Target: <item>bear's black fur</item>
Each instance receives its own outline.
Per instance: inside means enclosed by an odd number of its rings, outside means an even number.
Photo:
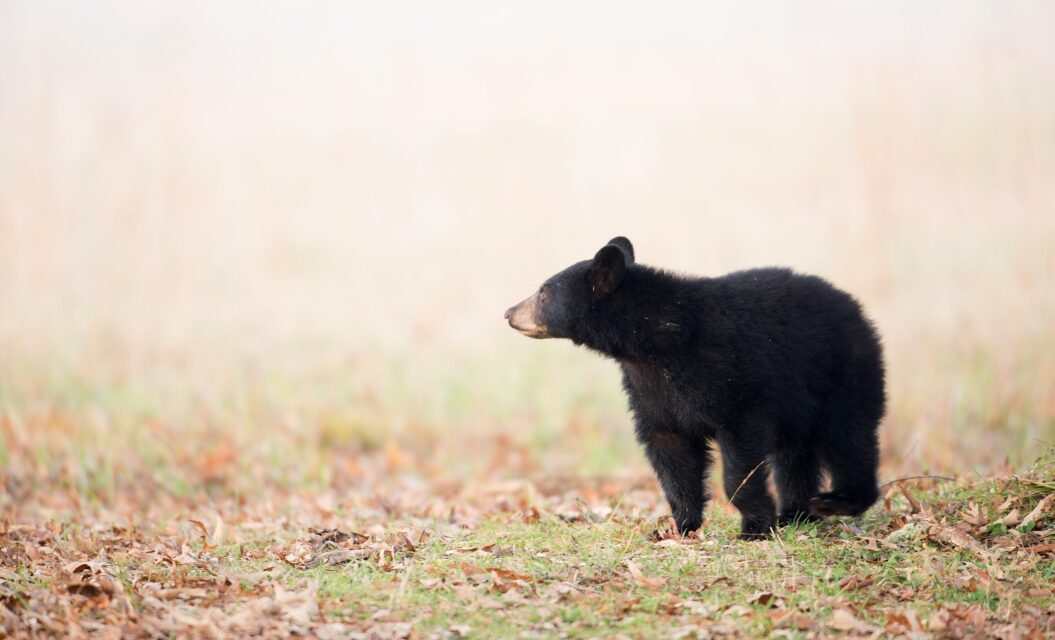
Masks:
[[[765,537],[777,524],[832,515],[859,515],[877,500],[878,424],[885,411],[884,368],[880,340],[855,299],[818,277],[796,274],[785,268],[752,269],[714,278],[683,277],[635,263],[632,243],[619,236],[606,245],[590,260],[578,263],[549,278],[534,295],[505,312],[510,325],[528,336],[564,338],[618,360],[635,420],[636,434],[655,470],[681,533],[699,529],[708,492],[707,483],[712,443],[717,443],[724,469],[724,489],[742,515],[741,538]],[[775,482],[779,512],[767,488],[767,476]],[[831,490],[821,491],[822,469],[830,476]]]

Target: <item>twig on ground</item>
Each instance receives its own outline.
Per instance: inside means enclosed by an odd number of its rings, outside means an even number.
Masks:
[[[900,482],[919,479],[927,479],[947,481],[955,481],[956,478],[944,476],[923,474],[924,475],[918,475],[910,476],[894,479],[880,485],[879,488],[880,490]]]
[[[1055,490],[1055,485],[1027,478],[1022,477],[1018,475],[1011,476],[1016,480],[1022,483],[1041,487],[1053,490]]]

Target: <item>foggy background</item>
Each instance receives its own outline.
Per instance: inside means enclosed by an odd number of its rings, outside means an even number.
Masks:
[[[585,421],[632,452],[632,436],[614,365],[563,343],[528,341],[506,327],[501,313],[554,272],[593,253],[613,235],[628,235],[643,263],[706,276],[766,264],[822,275],[861,299],[887,344],[891,402],[883,433],[888,465],[968,469],[1026,457],[1055,432],[1055,285],[1055,37],[1055,6],[1042,2],[942,2],[709,4],[533,3],[27,2],[0,2],[0,400],[26,414],[63,410],[126,416],[129,430],[150,432],[152,415],[207,415],[233,392],[258,398],[269,410],[244,414],[246,434],[266,434],[270,420],[309,433],[336,412],[366,431],[450,439],[461,432],[526,434],[545,426],[544,453],[578,439],[587,449],[602,436],[568,430],[568,421]],[[638,453],[600,465],[643,465]]]

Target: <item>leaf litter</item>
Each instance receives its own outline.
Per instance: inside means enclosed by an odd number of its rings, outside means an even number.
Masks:
[[[102,501],[60,488],[75,485],[47,469],[19,469],[18,501],[8,499],[0,526],[0,631],[11,636],[152,637],[212,637],[427,638],[522,636],[708,637],[806,633],[816,637],[873,636],[1034,638],[1055,634],[1055,601],[1051,581],[1055,551],[1051,455],[1029,472],[940,488],[923,479],[895,483],[863,523],[833,521],[784,531],[778,540],[746,544],[735,542],[735,515],[720,498],[710,510],[703,532],[679,536],[652,478],[576,477],[523,468],[524,477],[464,480],[406,472],[420,456],[390,442],[380,451],[356,455],[355,480],[315,490],[293,489],[269,481],[265,470],[254,476],[259,491],[247,493],[222,484],[235,476],[225,467],[246,456],[223,451],[194,467],[213,488],[189,494],[141,491],[142,484],[120,484]]]

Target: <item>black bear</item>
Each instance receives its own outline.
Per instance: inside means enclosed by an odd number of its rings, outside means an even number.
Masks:
[[[715,278],[685,277],[635,263],[634,250],[627,238],[616,237],[598,251],[593,259],[576,263],[546,280],[534,294],[505,312],[511,327],[532,338],[567,338],[618,361],[635,422],[636,438],[642,443],[670,505],[678,530],[684,534],[699,529],[706,500],[712,443],[716,443],[723,463],[725,492],[742,516],[740,538],[753,539],[767,536],[775,525],[833,515],[860,515],[878,498],[877,471],[879,459],[877,428],[885,410],[884,367],[880,338],[854,298],[818,277],[797,274],[786,268],[750,269]],[[767,487],[770,476],[776,486],[779,514]],[[822,492],[822,469],[830,478],[831,489]]]

